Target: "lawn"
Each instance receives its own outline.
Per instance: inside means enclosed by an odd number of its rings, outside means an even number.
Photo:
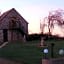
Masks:
[[[0,55],[1,57],[7,58],[12,60],[15,60],[15,61],[21,61],[24,62],[25,64],[39,64],[41,60],[42,56],[41,48],[38,47],[34,45],[34,46],[32,42],[27,42],[23,44],[22,43],[16,42],[15,43],[10,43],[5,47],[4,48],[0,49]],[[26,43],[29,43],[29,44],[26,44]],[[36,41],[37,42],[37,41]],[[31,44],[31,45],[30,45]]]
[[[37,45],[41,42],[37,40],[38,41],[30,41],[25,43],[19,42],[11,42],[13,43],[9,42],[8,44],[9,45],[7,45],[3,48],[0,49],[0,57],[6,58],[12,60],[19,61],[20,62],[24,62],[26,64],[40,64],[41,63],[41,59],[45,57],[44,56],[43,50],[44,48],[48,48],[49,50],[49,52],[46,56],[49,58],[51,58],[51,45],[49,44],[54,43],[55,44],[54,47],[54,51],[53,49],[54,53],[54,58],[61,57],[63,57],[64,55],[59,55],[58,53],[59,49],[64,49],[64,41],[62,40],[48,40],[44,42],[46,42],[48,46],[46,47],[40,47]]]
[[[59,55],[59,50],[62,49],[64,50],[64,40],[47,40],[46,43],[48,44],[49,52],[48,57],[51,58],[51,43],[55,43],[54,44],[53,52],[54,58],[63,57],[64,55],[63,53],[63,55]]]

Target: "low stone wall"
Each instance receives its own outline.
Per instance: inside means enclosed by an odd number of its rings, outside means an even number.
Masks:
[[[57,58],[55,59],[42,59],[42,64],[64,64],[64,58]]]
[[[56,59],[52,59],[50,60],[50,64],[64,64],[64,58],[60,58]]]
[[[50,60],[48,59],[42,59],[42,64],[50,64]]]

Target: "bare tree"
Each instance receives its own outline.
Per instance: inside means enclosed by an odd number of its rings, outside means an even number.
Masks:
[[[51,34],[51,29],[53,29],[55,24],[61,27],[64,25],[64,21],[63,14],[64,16],[64,11],[60,9],[57,10],[49,12],[48,19],[48,23],[49,35]]]
[[[47,17],[45,17],[43,21],[44,22],[40,22],[40,26],[41,34],[44,34],[44,30],[47,25],[45,22],[45,21]]]
[[[49,15],[47,17],[47,22],[48,20],[47,25],[43,25],[41,22],[42,26],[45,26],[43,27],[47,26],[48,28],[48,33],[50,36],[52,32],[52,28],[53,30],[55,25],[56,25],[60,27],[64,26],[64,16],[63,18],[64,14],[64,11],[60,9],[57,10],[56,10],[49,12]],[[42,27],[40,28],[43,29]],[[45,19],[46,19],[46,18],[45,17]]]

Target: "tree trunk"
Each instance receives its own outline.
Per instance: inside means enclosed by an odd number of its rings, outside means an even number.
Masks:
[[[50,38],[51,32],[50,20],[49,19],[48,28],[49,32],[48,33],[48,38]]]

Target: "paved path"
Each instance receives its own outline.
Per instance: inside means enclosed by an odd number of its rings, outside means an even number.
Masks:
[[[9,60],[7,59],[0,58],[0,64],[24,64],[19,62]]]

